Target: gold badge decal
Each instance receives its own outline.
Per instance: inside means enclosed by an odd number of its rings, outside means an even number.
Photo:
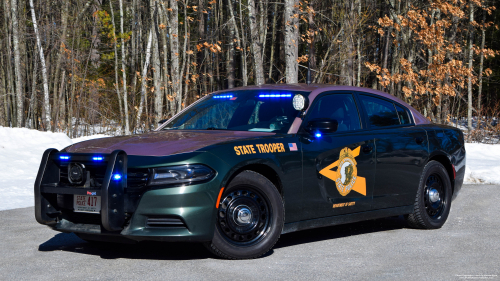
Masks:
[[[320,171],[320,174],[336,182],[336,186],[339,192],[343,197],[350,193],[351,190],[353,190],[365,196],[366,196],[366,179],[363,177],[357,177],[357,163],[355,159],[360,153],[360,147],[355,148],[357,149],[351,150],[347,148],[342,149],[339,156],[339,160],[336,161],[330,165]],[[337,167],[336,172],[331,170],[336,167]]]

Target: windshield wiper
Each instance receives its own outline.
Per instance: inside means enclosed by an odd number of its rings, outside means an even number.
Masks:
[[[213,127],[209,127],[205,129],[208,130],[226,130],[228,129],[218,128]]]

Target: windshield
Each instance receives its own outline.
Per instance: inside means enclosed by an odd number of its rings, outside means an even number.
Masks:
[[[196,104],[185,112],[178,116],[166,125],[162,130],[224,130],[287,133],[295,117],[300,113],[293,108],[292,100],[294,95],[299,93],[305,95],[309,92],[287,91],[278,91],[248,90],[246,91],[227,92],[219,94],[216,94]]]

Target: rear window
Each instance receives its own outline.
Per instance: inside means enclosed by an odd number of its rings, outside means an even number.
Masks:
[[[373,128],[391,126],[400,125],[399,117],[395,107],[393,103],[381,99],[363,95],[359,95],[360,99],[367,114],[369,126]]]

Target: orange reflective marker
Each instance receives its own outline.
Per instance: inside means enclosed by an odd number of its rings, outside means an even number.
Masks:
[[[224,188],[225,187],[222,187],[219,193],[218,198],[216,202],[216,208],[218,209],[220,201]]]

